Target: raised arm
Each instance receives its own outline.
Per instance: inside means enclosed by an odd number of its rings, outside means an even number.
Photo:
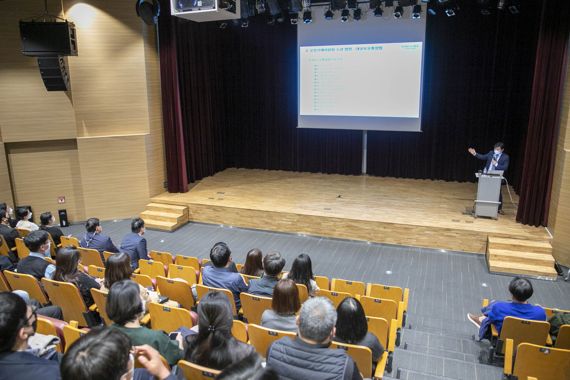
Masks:
[[[477,158],[481,160],[487,160],[488,158],[488,153],[486,154],[481,154],[476,152],[474,148],[469,148],[468,151],[470,154]]]

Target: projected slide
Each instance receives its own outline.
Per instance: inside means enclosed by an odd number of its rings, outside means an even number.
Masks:
[[[300,115],[315,116],[383,117],[388,118],[419,118],[421,101],[422,42],[404,42],[402,43],[384,43],[316,46],[299,46],[300,89],[299,94]]]

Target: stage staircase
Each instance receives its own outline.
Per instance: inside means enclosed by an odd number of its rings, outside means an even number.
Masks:
[[[147,204],[146,210],[141,213],[140,216],[145,222],[147,228],[171,232],[176,230],[187,223],[189,220],[189,212],[188,207],[155,202]]]
[[[557,274],[554,268],[555,259],[552,255],[552,247],[549,241],[540,241],[508,238],[489,236],[487,246],[486,257],[490,273],[519,275],[530,276],[542,279],[551,280],[556,280]]]

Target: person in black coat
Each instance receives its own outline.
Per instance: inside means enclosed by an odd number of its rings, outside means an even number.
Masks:
[[[41,214],[40,217],[41,224],[40,227],[41,230],[44,230],[49,233],[57,246],[61,245],[61,237],[65,235],[59,227],[55,226],[55,218],[50,211]]]
[[[94,302],[90,290],[93,288],[100,289],[101,285],[97,280],[85,273],[78,270],[80,256],[79,251],[73,248],[61,248],[56,255],[56,270],[52,280],[73,283],[78,289],[87,307],[90,307]]]

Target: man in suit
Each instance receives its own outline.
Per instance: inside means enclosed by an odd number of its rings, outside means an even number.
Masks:
[[[134,269],[138,268],[138,263],[139,259],[148,260],[147,245],[146,239],[143,237],[145,230],[144,220],[140,218],[134,218],[131,223],[131,232],[124,237],[121,243],[120,250],[128,254],[131,259],[131,267]]]
[[[477,158],[486,161],[484,171],[488,172],[492,170],[497,170],[506,172],[509,166],[509,157],[504,151],[504,145],[502,142],[498,142],[494,145],[494,149],[485,154],[481,154],[476,152],[474,148],[469,148],[468,152]],[[500,191],[499,198],[499,202],[500,202],[498,211],[500,214],[504,214],[502,208],[503,204],[502,199],[502,194]]]
[[[89,218],[86,223],[86,233],[80,242],[80,246],[84,248],[88,248],[93,249],[99,251],[103,259],[102,253],[106,251],[114,253],[118,253],[119,251],[113,243],[110,237],[102,234],[102,228],[100,222],[98,218]]]
[[[15,248],[15,239],[19,237],[18,231],[10,226],[10,218],[7,209],[0,209],[0,235],[2,235],[9,249]],[[18,261],[18,257],[14,252],[10,251],[9,256],[10,260],[14,263]]]

